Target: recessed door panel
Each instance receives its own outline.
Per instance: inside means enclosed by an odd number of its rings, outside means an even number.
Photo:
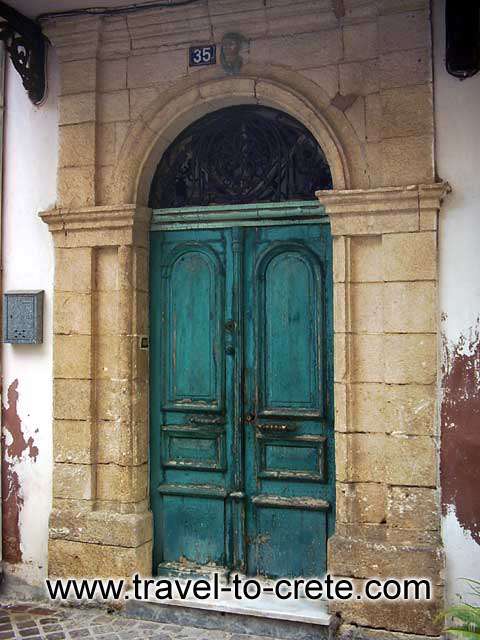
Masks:
[[[220,499],[189,496],[166,495],[163,501],[164,534],[163,553],[163,563],[178,563],[179,561],[185,565],[202,565],[211,564],[219,566],[225,565],[224,528],[225,517],[224,508],[224,501]]]
[[[171,257],[171,264],[166,265],[167,301],[165,312],[165,324],[166,370],[168,381],[165,406],[176,407],[180,406],[199,409],[209,408],[218,409],[221,403],[222,362],[220,329],[223,316],[222,298],[224,293],[223,270],[218,258],[211,248],[194,243],[186,243],[178,246]]]
[[[318,411],[320,403],[320,389],[318,384],[319,362],[318,335],[318,318],[316,313],[317,277],[315,266],[300,250],[293,250],[287,246],[282,250],[273,250],[274,254],[265,258],[260,268],[259,279],[263,286],[259,287],[258,327],[259,335],[258,354],[261,401],[260,411],[280,414],[300,409],[307,411]],[[305,304],[311,300],[314,304]]]
[[[302,480],[309,480],[327,482],[326,467],[326,436],[298,436],[289,438],[281,437],[273,437],[258,435],[257,440],[259,458],[258,473],[259,478]]]
[[[320,293],[320,270],[314,256],[310,256],[302,245],[296,246],[287,243],[275,245],[260,263],[256,276],[258,288],[257,325],[258,334],[257,352],[259,387],[259,412],[272,414],[307,413],[320,413],[321,389],[318,378],[321,371],[319,340],[321,332],[321,318],[318,312],[322,307],[317,302],[317,297]]]
[[[278,577],[287,575],[292,576],[314,576],[322,574],[326,563],[326,515],[324,511],[301,509],[289,509],[265,506],[254,507],[255,528],[256,532],[251,542],[250,549],[250,565],[256,567],[256,575]]]

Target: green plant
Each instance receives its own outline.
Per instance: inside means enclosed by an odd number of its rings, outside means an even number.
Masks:
[[[452,624],[446,627],[445,631],[465,640],[480,640],[480,605],[475,605],[466,603],[463,603],[450,607],[446,612],[445,616],[452,620]],[[472,590],[472,594],[476,599],[480,600],[480,581],[466,579],[465,581],[469,584]]]

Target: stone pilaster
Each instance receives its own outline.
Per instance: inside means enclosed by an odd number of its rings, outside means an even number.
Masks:
[[[102,20],[96,16],[88,16],[81,18],[75,18],[50,22],[45,25],[45,32],[55,47],[60,63],[59,122],[58,207],[76,207],[95,206],[96,199],[97,148],[99,144],[97,127],[98,53],[101,38]]]
[[[136,571],[146,574],[151,572],[152,523],[148,505],[148,351],[141,338],[148,335],[148,237],[150,210],[127,206],[53,210],[41,214],[53,235],[55,248],[54,353],[54,497],[50,525],[49,574],[57,576],[82,576],[115,575],[127,577]]]
[[[336,532],[329,542],[329,571],[338,576],[352,577],[360,582],[370,577],[381,578],[426,577],[432,581],[435,598],[433,602],[399,604],[358,602],[335,606],[347,623],[434,636],[440,629],[436,616],[443,603],[443,555],[441,545],[437,474],[438,433],[435,407],[437,364],[437,250],[436,219],[446,187],[442,184],[399,188],[318,192],[317,196],[330,217],[334,248],[336,460],[337,494]]]

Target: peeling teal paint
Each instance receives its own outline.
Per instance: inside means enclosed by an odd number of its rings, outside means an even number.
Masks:
[[[151,233],[151,469],[152,505],[155,523],[154,572],[171,574],[202,573],[215,567],[267,576],[320,575],[326,571],[326,542],[334,527],[333,352],[331,239],[328,224],[295,224],[291,224],[155,232]]]

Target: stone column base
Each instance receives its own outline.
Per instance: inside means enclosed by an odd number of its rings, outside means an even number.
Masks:
[[[421,544],[399,544],[346,537],[336,534],[329,540],[329,572],[337,577],[347,577],[355,581],[357,592],[363,592],[363,584],[367,579],[376,578],[383,581],[392,578],[400,580],[407,578],[426,579],[431,582],[432,598],[428,601],[392,601],[380,600],[368,602],[365,599],[345,602],[336,601],[330,605],[331,612],[339,612],[344,622],[362,626],[431,636],[440,634],[442,629],[442,621],[438,619],[438,614],[443,608],[443,598],[444,590],[443,577],[444,557],[440,544],[425,545]]]
[[[128,514],[100,511],[91,512],[53,509],[50,520],[49,563],[49,576],[64,577],[100,577],[129,578],[135,573],[147,576],[151,574],[152,542],[152,513]]]

